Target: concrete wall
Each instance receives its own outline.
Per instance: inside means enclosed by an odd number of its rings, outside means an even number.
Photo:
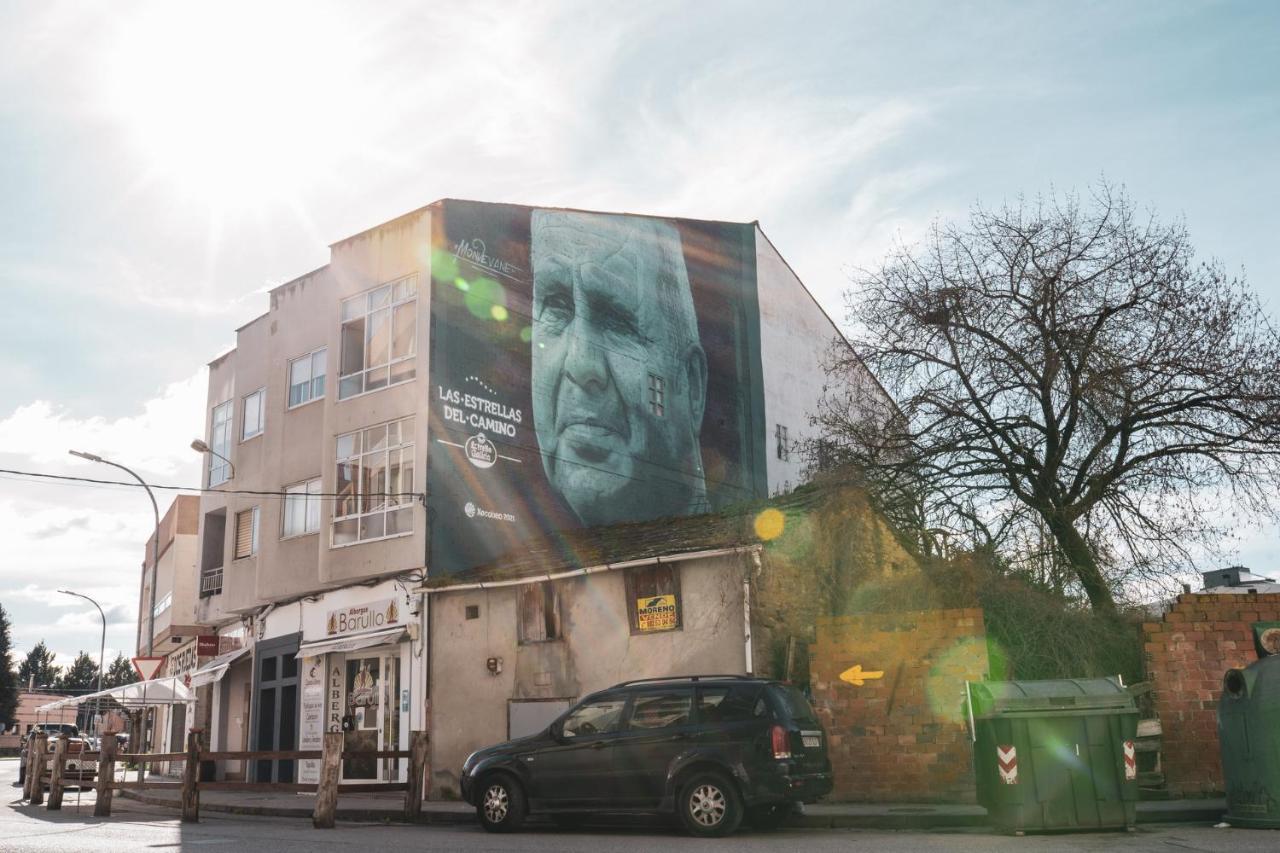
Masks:
[[[1257,659],[1252,624],[1261,621],[1280,621],[1280,594],[1191,594],[1180,595],[1161,621],[1144,624],[1147,673],[1153,688],[1155,710],[1162,727],[1162,765],[1166,786],[1172,797],[1201,796],[1224,791],[1216,718],[1223,677],[1228,669],[1246,666]]]
[[[576,699],[624,680],[667,675],[745,672],[742,583],[750,558],[734,555],[679,562],[683,629],[653,634],[631,634],[623,573],[620,569],[557,582],[564,639],[527,645],[518,644],[517,587],[451,592],[445,590],[431,594],[432,705],[431,724],[432,759],[431,788],[433,796],[457,795],[460,764],[472,750],[508,739],[508,702],[513,699],[559,698]],[[502,673],[493,675],[485,668],[489,656],[503,659]],[[479,606],[479,618],[467,620],[464,613],[468,605]]]
[[[879,802],[974,802],[975,794],[971,744],[963,711],[965,680],[982,680],[989,671],[982,611],[967,609],[859,615],[819,619],[816,642],[810,651],[811,680],[815,707],[827,732],[835,785],[831,799],[838,801]],[[841,674],[856,665],[881,677],[865,679],[861,686],[840,679]]]

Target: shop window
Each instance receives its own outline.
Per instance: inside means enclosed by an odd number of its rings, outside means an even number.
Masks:
[[[636,634],[682,629],[682,611],[679,584],[679,568],[665,563],[651,566],[629,569],[625,573],[626,593],[631,632]]]
[[[544,642],[560,639],[559,597],[554,585],[549,580],[519,588],[519,642],[524,643]]]

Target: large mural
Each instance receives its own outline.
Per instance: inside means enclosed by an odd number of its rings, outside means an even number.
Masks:
[[[753,226],[446,201],[433,219],[428,494],[432,571],[453,573],[491,561],[535,537],[567,529],[710,511],[766,493],[763,422]]]

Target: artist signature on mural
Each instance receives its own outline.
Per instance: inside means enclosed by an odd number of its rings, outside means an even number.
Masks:
[[[523,271],[520,267],[502,259],[488,254],[485,242],[477,237],[470,240],[460,240],[454,245],[453,250],[454,257],[461,260],[466,260],[486,270],[502,276],[514,279]]]

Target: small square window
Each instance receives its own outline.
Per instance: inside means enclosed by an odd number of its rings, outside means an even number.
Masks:
[[[479,605],[465,605],[465,619],[470,620],[479,619],[480,611]]]
[[[664,378],[655,374],[649,374],[649,381],[648,385],[649,393],[649,398],[648,402],[651,413],[657,417],[664,417],[665,413],[665,382]]]

